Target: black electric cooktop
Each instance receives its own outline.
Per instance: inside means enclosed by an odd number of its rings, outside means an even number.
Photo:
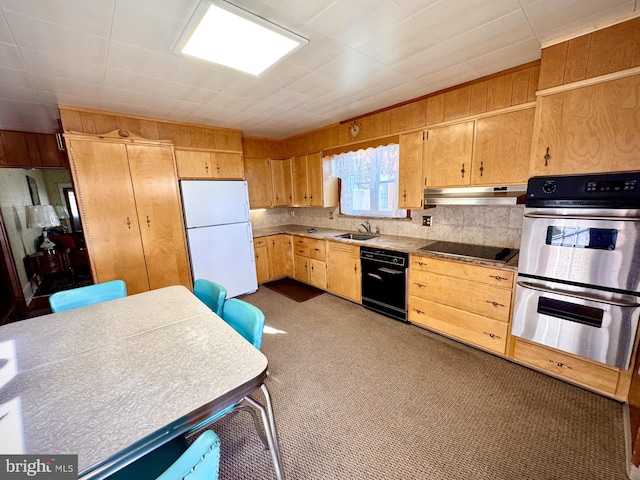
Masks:
[[[464,257],[471,258],[485,259],[505,263],[512,259],[518,253],[518,249],[503,248],[499,247],[469,244],[442,241],[438,241],[421,248],[419,250],[435,252]]]

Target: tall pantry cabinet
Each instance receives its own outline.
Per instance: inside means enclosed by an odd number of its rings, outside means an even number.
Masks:
[[[129,295],[176,284],[192,287],[173,148],[171,144],[158,141],[148,141],[129,134],[124,139],[121,132],[97,136],[83,135],[65,135],[68,146],[70,164],[89,253],[94,281],[100,283],[116,279],[125,280]]]

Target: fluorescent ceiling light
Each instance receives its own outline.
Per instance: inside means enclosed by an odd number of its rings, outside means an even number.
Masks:
[[[220,0],[207,0],[200,3],[177,44],[176,51],[245,72],[257,76],[281,59],[307,43],[306,39],[238,7]]]

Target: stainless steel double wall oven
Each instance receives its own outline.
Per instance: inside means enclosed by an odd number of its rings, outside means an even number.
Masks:
[[[512,333],[518,337],[622,369],[629,368],[640,312],[640,172],[531,178],[528,184],[518,268],[518,277]]]

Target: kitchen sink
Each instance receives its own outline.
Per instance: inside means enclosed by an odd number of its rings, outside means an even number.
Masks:
[[[341,234],[336,236],[336,238],[341,238],[355,240],[364,241],[369,240],[375,238],[375,237],[376,236],[367,234],[351,233],[344,233],[346,234]]]

